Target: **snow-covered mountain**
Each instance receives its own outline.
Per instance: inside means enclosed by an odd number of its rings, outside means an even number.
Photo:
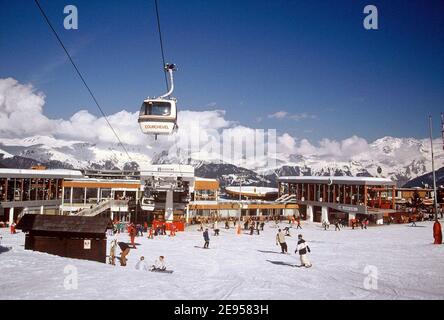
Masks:
[[[192,153],[177,149],[160,151],[140,146],[126,146],[130,159],[117,144],[104,145],[78,141],[61,140],[46,136],[34,136],[23,139],[1,139],[0,144],[0,165],[6,167],[19,167],[26,168],[33,164],[42,163],[50,167],[113,169],[143,168],[146,164],[157,164],[174,163],[189,164],[195,167],[197,175],[210,178],[218,178],[226,185],[234,183],[239,176],[245,177],[247,184],[274,185],[278,176],[287,175],[317,175],[378,176],[389,177],[400,185],[404,185],[408,181],[431,171],[429,141],[424,139],[385,137],[372,142],[361,152],[347,158],[342,155],[335,158],[334,152],[323,153],[319,147],[315,152],[304,154],[292,154],[276,153],[277,162],[274,167],[261,168],[256,164],[244,167],[231,163],[224,162],[197,152]],[[435,148],[435,159],[437,168],[444,166],[444,154],[441,148]],[[382,170],[381,174],[376,173],[379,166]]]

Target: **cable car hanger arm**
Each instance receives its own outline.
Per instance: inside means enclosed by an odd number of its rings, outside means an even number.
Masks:
[[[163,99],[171,96],[172,93],[174,89],[174,84],[173,71],[176,71],[176,65],[174,64],[166,64],[165,67],[165,69],[168,73],[170,77],[170,88],[168,92],[158,97],[159,99]]]

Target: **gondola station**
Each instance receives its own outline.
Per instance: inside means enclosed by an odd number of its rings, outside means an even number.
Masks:
[[[140,171],[68,170],[36,168],[32,169],[0,169],[0,225],[6,226],[18,221],[26,214],[43,214],[73,216],[98,216],[107,217],[113,221],[141,223],[161,223],[176,224],[177,230],[184,230],[185,226],[194,218],[205,217],[231,218],[242,216],[272,216],[277,217],[300,216],[303,221],[314,222],[332,221],[339,218],[350,220],[357,218],[368,218],[372,224],[381,224],[388,221],[389,217],[395,217],[395,221],[401,222],[400,216],[411,217],[414,213],[410,209],[414,201],[423,206],[431,205],[433,195],[430,189],[414,189],[398,188],[390,179],[366,177],[280,177],[278,188],[254,186],[230,186],[222,187],[216,179],[196,177],[193,167],[185,165],[152,165]],[[438,196],[438,201],[442,202],[442,197]]]

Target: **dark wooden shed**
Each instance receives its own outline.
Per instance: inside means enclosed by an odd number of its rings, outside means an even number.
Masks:
[[[103,217],[69,216],[51,215],[26,214],[20,220],[16,227],[26,233],[25,244],[25,249],[43,252],[60,256],[65,257],[96,261],[106,263],[106,233],[108,229],[112,228],[112,222],[109,218]]]

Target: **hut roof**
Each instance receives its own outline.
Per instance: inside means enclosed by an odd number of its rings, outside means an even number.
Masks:
[[[72,216],[53,215],[25,214],[20,220],[16,227],[16,228],[25,232],[30,231],[37,231],[71,233],[103,234],[108,229],[112,228],[112,222],[109,218],[103,217]]]

